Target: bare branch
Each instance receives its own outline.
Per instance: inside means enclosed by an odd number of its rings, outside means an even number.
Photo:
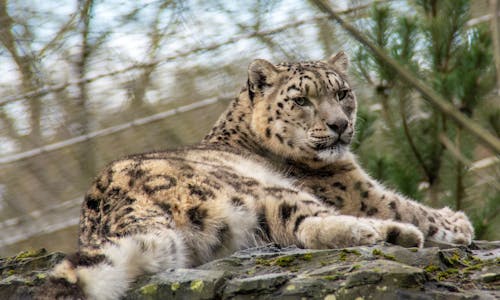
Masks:
[[[22,94],[7,96],[0,100],[0,105],[4,105],[13,102],[27,98],[43,96],[53,92],[60,91],[72,85],[77,85],[82,82],[89,83],[104,78],[109,77],[139,69],[150,68],[160,63],[171,61],[200,52],[208,51],[212,51],[224,46],[230,45],[242,40],[276,34],[287,30],[291,28],[295,28],[303,25],[315,23],[320,20],[330,19],[329,15],[316,17],[289,23],[283,25],[272,29],[251,32],[230,38],[225,41],[218,43],[214,43],[208,46],[198,47],[169,56],[156,59],[153,61],[145,63],[140,63],[110,72],[101,74],[90,78],[84,78],[55,85],[48,86]],[[365,9],[368,5],[364,5],[360,6],[337,12],[339,14],[348,14],[361,9]]]
[[[491,156],[471,163],[470,169],[468,170],[473,171],[477,171],[500,163],[500,158],[499,158],[495,156]]]
[[[74,24],[77,14],[75,13],[71,14],[69,20],[64,24],[50,41],[46,43],[44,47],[40,50],[36,56],[39,57],[43,57],[45,54],[45,52],[53,48],[56,43],[63,38],[66,33],[74,26]]]

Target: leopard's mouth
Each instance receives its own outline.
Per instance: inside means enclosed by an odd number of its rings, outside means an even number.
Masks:
[[[336,135],[315,135],[311,134],[309,137],[308,142],[308,147],[317,152],[328,150],[332,150],[336,151],[346,147],[351,143],[353,137],[352,133],[346,132],[340,136]]]
[[[336,149],[340,147],[348,145],[349,143],[339,138],[335,139],[330,139],[326,141],[319,142],[313,143],[312,147],[315,151],[332,150]]]

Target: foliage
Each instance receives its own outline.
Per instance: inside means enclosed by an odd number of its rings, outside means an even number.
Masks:
[[[357,50],[356,72],[359,77],[370,83],[375,100],[382,108],[375,113],[385,121],[378,128],[378,133],[365,141],[366,148],[361,147],[362,159],[374,175],[388,182],[408,195],[436,207],[447,205],[464,210],[475,216],[475,223],[484,222],[484,210],[498,212],[499,206],[498,196],[500,192],[496,176],[490,177],[490,170],[470,171],[472,161],[493,155],[474,142],[472,138],[442,113],[426,104],[424,99],[399,80],[384,63],[373,56],[363,47]],[[486,26],[468,26],[467,22],[470,18],[470,4],[468,0],[444,1],[422,0],[411,3],[413,10],[402,13],[389,4],[373,6],[366,33],[373,41],[447,99],[468,116],[484,121],[498,114],[498,106],[487,112],[481,110],[481,106],[489,105],[487,99],[494,90],[495,77],[491,41],[491,34]],[[478,232],[479,238],[484,231],[479,224]],[[492,218],[497,218],[497,214],[489,215],[488,224]]]

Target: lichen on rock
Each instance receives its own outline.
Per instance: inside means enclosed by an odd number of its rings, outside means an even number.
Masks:
[[[283,248],[273,245],[243,250],[232,255],[192,269],[172,269],[156,274],[143,276],[135,282],[125,298],[130,299],[261,299],[357,299],[409,299],[500,299],[500,242],[485,242],[477,241],[469,247],[447,247],[443,249],[435,247],[419,249],[382,244],[341,249],[321,250],[300,249],[295,247]],[[16,256],[0,259],[0,299],[34,299],[36,289],[48,279],[50,269],[65,256],[60,253],[48,253],[42,250],[22,253]]]

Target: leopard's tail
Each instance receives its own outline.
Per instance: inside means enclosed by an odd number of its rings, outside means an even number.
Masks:
[[[136,234],[123,237],[113,243],[109,243],[93,253],[81,251],[69,256],[56,266],[52,272],[50,282],[61,287],[74,288],[74,295],[67,295],[67,298],[77,298],[98,299],[118,299],[125,295],[131,284],[139,275],[146,273],[152,273],[169,268],[187,267],[187,260],[184,243],[178,232],[169,229],[164,231],[145,234]],[[65,292],[60,292],[61,297],[65,298]]]

